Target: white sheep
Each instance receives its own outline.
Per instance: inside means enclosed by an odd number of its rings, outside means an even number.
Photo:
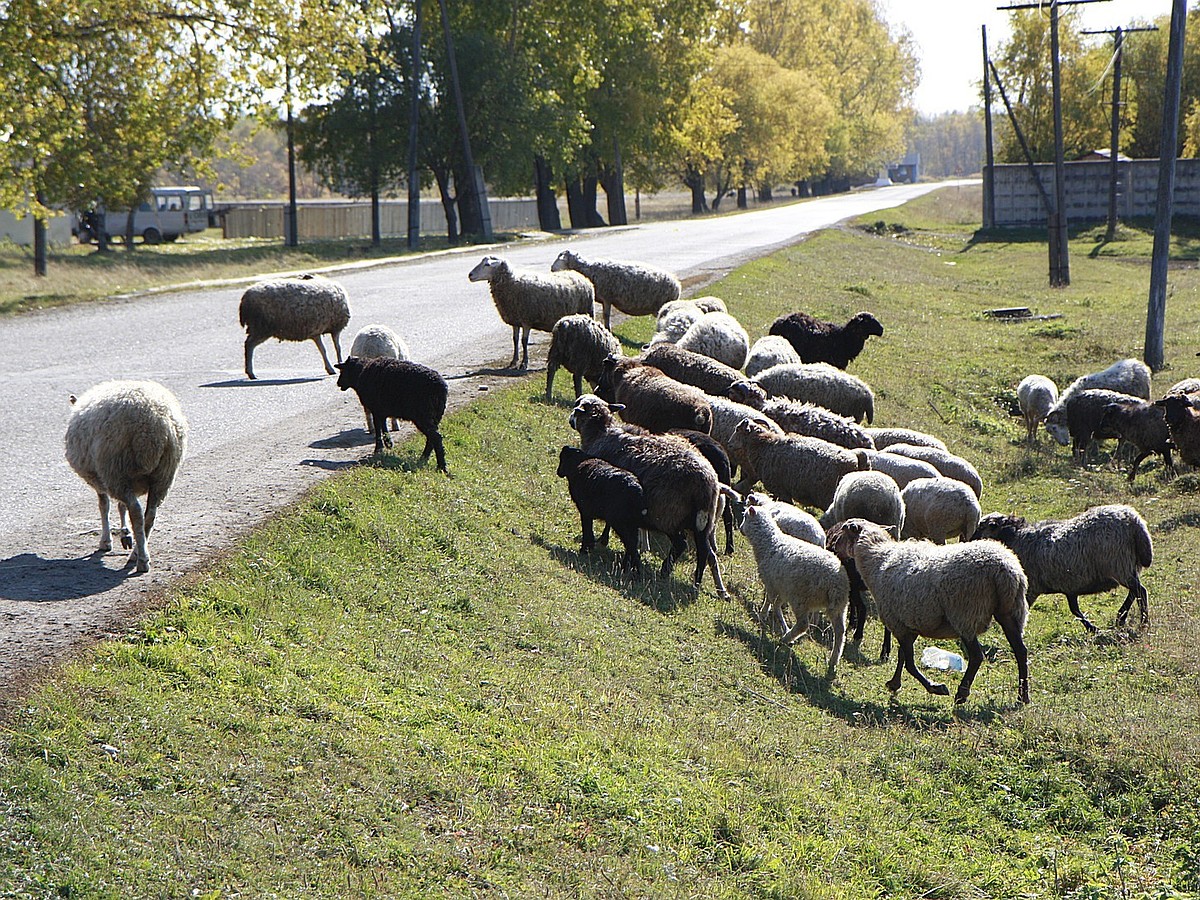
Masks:
[[[592,283],[582,275],[569,271],[547,273],[513,269],[505,259],[494,256],[487,256],[467,275],[471,282],[489,282],[491,295],[501,319],[512,328],[514,353],[506,368],[516,368],[520,356],[520,371],[528,368],[528,342],[531,329],[550,333],[560,318],[573,314],[593,315],[594,291]]]
[[[559,367],[564,368],[573,375],[575,398],[582,395],[584,378],[594,388],[599,382],[605,359],[610,356],[620,357],[622,352],[619,340],[606,328],[600,325],[590,314],[572,314],[561,318],[553,327],[547,356],[546,403],[551,401],[554,377]]]
[[[347,295],[342,285],[318,275],[306,273],[296,277],[260,282],[249,287],[241,296],[238,319],[247,332],[244,348],[245,373],[251,380],[255,379],[252,362],[254,349],[271,337],[284,341],[313,341],[318,348],[327,374],[334,374],[323,344],[322,335],[331,334],[338,362],[342,361],[339,339],[350,318]]]
[[[1046,376],[1034,374],[1025,377],[1018,385],[1017,390],[1018,405],[1026,428],[1026,443],[1035,444],[1037,428],[1058,400],[1058,391],[1056,385]]]
[[[657,314],[662,306],[680,297],[681,286],[677,277],[667,271],[641,263],[601,259],[586,259],[576,252],[568,249],[561,252],[551,265],[552,272],[575,271],[592,281],[596,301],[602,304],[605,328],[611,328],[611,309],[615,306],[619,311],[632,316]]]
[[[983,484],[982,479],[977,469],[967,460],[954,454],[932,447],[904,444],[890,444],[883,453],[921,461],[932,465],[941,475],[961,481],[972,489],[977,497],[981,497]]]
[[[744,366],[749,350],[749,337],[743,326],[730,314],[723,312],[707,313],[689,327],[675,344],[680,348],[705,355],[737,370]]]
[[[948,537],[956,536],[961,540],[969,540],[975,532],[981,516],[980,504],[972,489],[963,482],[942,476],[917,478],[909,482],[902,491],[906,518],[901,534],[903,538],[925,538],[937,544],[944,544]]]
[[[746,376],[751,378],[761,372],[776,365],[785,364],[797,364],[802,362],[801,358],[787,338],[777,335],[767,335],[756,340],[750,348],[745,367]]]
[[[726,305],[720,298],[713,296],[704,296],[685,300],[681,299],[668,302],[658,312],[655,331],[668,335],[667,340],[673,344],[679,339],[691,324],[707,313],[714,312],[728,312]]]
[[[891,445],[903,443],[912,445],[933,447],[943,450],[948,450],[947,445],[940,439],[932,435],[911,429],[898,427],[868,427],[864,429],[873,441],[875,449],[882,451]]]
[[[1147,401],[1150,397],[1151,375],[1149,367],[1142,361],[1133,358],[1121,359],[1103,370],[1078,377],[1059,394],[1057,401],[1051,409],[1060,408],[1077,392],[1090,389],[1103,389],[1131,395]]]
[[[745,504],[760,507],[773,518],[784,533],[817,546],[824,547],[826,539],[825,531],[816,517],[794,505],[783,501],[775,500],[760,492],[750,492],[745,499]]]
[[[820,525],[828,532],[834,525],[851,518],[862,518],[885,527],[893,537],[898,539],[905,523],[906,511],[899,487],[893,479],[884,473],[867,470],[847,473],[839,481],[832,501],[820,519]]]
[[[110,498],[118,501],[121,545],[133,551],[129,559],[139,573],[150,570],[146,541],[155,521],[157,510],[171,486],[186,449],[188,424],[176,397],[164,386],[150,381],[108,381],[92,387],[77,398],[71,397],[73,408],[65,435],[65,456],[72,469],[97,492],[101,521],[100,550],[112,550],[109,518]],[[125,521],[127,510],[133,533],[131,540]],[[146,494],[145,512],[140,505],[138,496]]]
[[[411,360],[408,347],[396,332],[386,325],[373,324],[365,326],[357,332],[352,343],[349,355],[360,359],[389,358],[403,360]],[[374,426],[371,414],[364,406],[366,429],[369,433],[374,433]],[[389,423],[391,430],[397,430],[398,421],[394,419]]]
[[[946,685],[930,682],[916,667],[913,644],[918,636],[937,639],[959,639],[969,660],[955,697],[955,704],[965,703],[984,655],[977,637],[988,629],[993,618],[1002,628],[1011,647],[1018,670],[1018,702],[1030,702],[1027,650],[1023,638],[1028,609],[1026,601],[1027,578],[1015,553],[996,541],[973,541],[942,546],[920,541],[894,542],[882,527],[862,519],[851,519],[836,527],[829,536],[830,546],[841,560],[853,559],[857,569],[876,602],[880,619],[900,645],[896,670],[886,686],[894,695],[899,689],[902,669],[907,669],[931,694],[948,695]]]
[[[809,402],[859,422],[872,422],[874,414],[874,396],[870,386],[860,379],[826,363],[776,365],[759,373],[751,379],[771,396],[784,396],[796,400]]]
[[[782,604],[788,603],[796,623],[781,637],[784,644],[791,646],[808,630],[810,613],[824,613],[833,626],[833,641],[826,674],[827,679],[833,681],[844,646],[849,600],[849,579],[839,559],[823,548],[785,534],[774,518],[759,507],[747,506],[741,530],[752,547],[760,579],[764,586],[764,601],[759,618],[765,625],[776,613],[782,623]]]
[[[863,450],[869,461],[871,469],[886,474],[895,481],[902,491],[914,479],[940,477],[940,472],[932,465],[923,461],[881,451]]]

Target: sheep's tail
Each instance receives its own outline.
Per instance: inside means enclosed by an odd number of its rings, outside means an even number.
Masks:
[[[1153,548],[1150,533],[1144,521],[1139,519],[1134,524],[1134,548],[1137,561],[1141,568],[1148,568],[1153,560]]]
[[[1014,621],[1019,623],[1022,630],[1024,629],[1028,613],[1027,593],[1028,579],[1018,562],[1015,566],[1006,564],[998,566],[994,576],[994,583],[998,604],[996,613],[1005,612]]]

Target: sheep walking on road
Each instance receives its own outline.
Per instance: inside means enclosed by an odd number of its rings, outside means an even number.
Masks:
[[[65,436],[65,455],[70,466],[97,494],[101,520],[100,551],[113,548],[109,520],[110,498],[118,501],[121,546],[132,551],[129,561],[140,574],[150,570],[146,540],[155,522],[157,510],[172,484],[186,448],[188,424],[176,397],[162,385],[148,381],[111,381],[94,386],[77,399],[71,396],[72,410]],[[144,512],[137,499],[144,494],[147,498]],[[132,529],[132,539],[126,527],[126,512]]]
[[[614,306],[623,313],[633,316],[657,314],[662,306],[679,298],[681,291],[680,281],[672,273],[645,264],[604,259],[586,259],[573,250],[563,250],[552,264],[552,272],[575,271],[586,277],[594,286],[595,300],[603,305],[604,326],[611,329],[611,311]]]
[[[375,453],[381,453],[385,446],[393,446],[386,428],[387,417],[411,421],[427,441],[419,461],[423,463],[435,452],[438,470],[448,474],[442,437],[438,429],[447,405],[448,384],[436,370],[418,363],[387,358],[364,360],[352,356],[339,365],[340,373],[337,384],[340,390],[354,389],[363,405],[374,419]]]
[[[247,332],[244,348],[245,373],[249,379],[255,380],[252,361],[255,347],[272,337],[285,341],[314,341],[319,351],[327,374],[334,374],[321,337],[330,333],[338,363],[342,361],[339,338],[351,318],[346,292],[338,283],[314,274],[306,274],[297,277],[262,282],[251,286],[242,295],[239,308],[239,320]]]
[[[557,370],[561,367],[572,373],[575,399],[582,395],[584,378],[595,388],[603,371],[604,361],[609,355],[621,357],[621,346],[619,341],[610,331],[599,324],[591,315],[577,313],[562,317],[553,327],[547,358],[547,370],[545,399],[547,403],[551,401],[553,384]]]

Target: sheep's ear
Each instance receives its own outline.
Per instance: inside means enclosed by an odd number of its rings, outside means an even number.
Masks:
[[[344,363],[339,362],[334,364],[335,368],[339,370],[343,369]]]
[[[747,518],[754,517],[760,515],[760,511],[759,508],[753,505],[747,505],[745,511],[745,515]]]
[[[77,399],[76,395],[72,394],[69,394],[69,404],[72,405],[76,404]]]
[[[608,405],[609,409],[613,412],[620,412],[626,409],[626,405],[618,403],[609,403]]]

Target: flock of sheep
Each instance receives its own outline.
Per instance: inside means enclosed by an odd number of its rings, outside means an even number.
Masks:
[[[727,596],[718,556],[717,528],[724,523],[726,553],[732,553],[735,523],[751,547],[765,594],[757,619],[792,645],[818,613],[829,621],[834,636],[826,676],[833,679],[850,628],[860,642],[871,599],[885,630],[883,659],[894,635],[899,657],[888,688],[896,693],[905,669],[933,694],[949,693],[916,668],[915,638],[959,639],[968,658],[954,701],[965,702],[984,655],[978,639],[994,619],[1005,633],[1018,668],[1018,701],[1031,699],[1023,632],[1029,604],[1041,594],[1062,593],[1085,628],[1096,629],[1079,608],[1078,596],[1124,587],[1129,593],[1116,618],[1123,625],[1136,599],[1143,624],[1149,621],[1147,592],[1139,577],[1154,555],[1148,528],[1136,510],[1126,505],[1097,506],[1069,520],[1029,524],[1018,517],[981,513],[982,480],[974,466],[936,437],[906,428],[873,426],[876,399],[869,385],[845,370],[884,327],[867,311],[840,325],[795,312],[776,319],[767,335],[753,341],[718,297],[681,299],[681,284],[671,273],[637,263],[593,259],[566,249],[546,272],[516,269],[501,257],[487,256],[468,273],[470,282],[487,282],[497,311],[514,335],[510,368],[527,369],[529,331],[550,332],[545,397],[550,401],[558,369],[572,373],[576,402],[568,420],[580,444],[561,448],[558,470],[581,517],[583,553],[597,544],[592,522],[600,518],[624,545],[623,568],[639,575],[647,530],[663,533],[670,543],[660,574],[667,577],[692,536],[697,587],[709,569],[719,596]],[[435,454],[439,470],[448,471],[439,424],[447,406],[447,384],[438,371],[410,360],[404,342],[385,325],[362,328],[343,362],[339,337],[351,318],[345,291],[330,279],[308,275],[253,285],[241,297],[246,376],[253,379],[253,349],[269,338],[316,343],[327,373],[334,374],[321,337],[330,334],[337,357],[338,388],[356,391],[379,453],[399,419],[411,422],[426,438],[422,461]],[[148,571],[146,540],[185,450],[187,423],[175,397],[154,382],[117,381],[100,384],[76,399],[65,437],[69,464],[98,493],[102,550],[111,549],[109,498],[119,503],[121,540],[138,572]],[[1130,481],[1147,454],[1160,453],[1169,468],[1173,448],[1187,464],[1200,465],[1200,380],[1189,379],[1151,403],[1149,370],[1137,360],[1125,360],[1073,382],[1060,396],[1051,380],[1035,375],[1022,381],[1016,394],[1031,442],[1039,424],[1082,459],[1093,440],[1118,436],[1133,449]],[[638,357],[626,357],[609,329],[613,307],[625,315],[656,315],[656,333]],[[603,325],[592,316],[596,302],[604,307]]]

